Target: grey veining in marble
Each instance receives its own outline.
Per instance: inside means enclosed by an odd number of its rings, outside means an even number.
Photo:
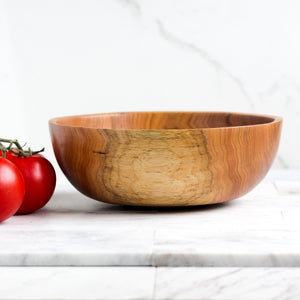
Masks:
[[[153,265],[158,266],[188,266],[211,267],[286,267],[300,267],[300,231],[296,232],[280,231],[261,231],[255,230],[241,231],[238,229],[234,231],[223,231],[220,225],[220,230],[204,232],[198,231],[188,232],[180,230],[173,231],[161,230],[156,234],[153,258]]]
[[[6,245],[0,249],[0,265],[10,266],[11,265],[30,265],[35,266],[44,265],[82,265],[86,266],[103,265],[138,265],[147,266],[151,264],[152,244],[152,232],[148,230],[138,230],[114,229],[108,230],[100,228],[92,228],[88,230],[73,229],[51,230],[44,229],[30,231],[24,230],[2,232],[0,236],[0,245]]]
[[[75,266],[177,266],[254,267],[293,267],[300,266],[300,203],[300,195],[296,187],[300,171],[271,171],[265,180],[250,193],[236,200],[223,204],[199,207],[159,209],[117,206],[101,203],[87,198],[72,188],[65,178],[60,178],[55,195],[46,207],[35,214],[13,217],[0,225],[0,265],[5,266],[56,266],[70,265]]]
[[[24,299],[66,299],[70,300],[81,299],[96,300],[153,299],[160,300],[164,299],[191,300],[195,299],[208,300],[298,300],[300,296],[300,268],[184,268],[120,267],[10,267],[0,267],[0,300]]]
[[[156,276],[156,284],[155,288],[154,299],[180,299],[185,300],[187,299],[224,300],[295,300],[300,299],[300,268],[201,268],[158,268]]]

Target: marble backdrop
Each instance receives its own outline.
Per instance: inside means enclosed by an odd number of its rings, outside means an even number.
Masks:
[[[219,110],[276,114],[285,117],[282,141],[275,167],[292,168],[300,167],[300,142],[299,136],[300,121],[300,2],[296,0],[224,0],[87,0],[56,0],[50,1],[28,0],[0,0],[0,93],[2,125],[0,129],[0,136],[12,136],[28,142],[37,148],[46,144],[48,157],[53,155],[49,138],[47,120],[52,117],[61,115],[116,111],[145,110]]]

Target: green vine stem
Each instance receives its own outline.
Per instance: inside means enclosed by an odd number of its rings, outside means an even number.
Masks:
[[[28,157],[33,155],[44,151],[44,148],[38,151],[32,151],[30,147],[29,146],[28,150],[24,150],[23,148],[26,144],[22,147],[18,141],[19,140],[13,140],[0,138],[0,148],[2,152],[2,157],[6,158],[6,153],[9,151],[13,152],[15,155],[23,157]],[[8,147],[6,147],[2,144],[5,143],[9,144]],[[12,146],[14,145],[15,147]]]
[[[7,149],[0,141],[0,148],[2,153],[2,157],[5,158],[6,156]]]

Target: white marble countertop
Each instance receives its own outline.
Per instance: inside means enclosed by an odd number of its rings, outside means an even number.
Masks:
[[[38,300],[45,299],[99,300],[134,299],[155,299],[160,300],[165,299],[188,300],[192,299],[211,300],[300,300],[300,268],[230,268],[160,267],[156,268],[150,267],[19,267],[0,267],[0,299],[6,300],[25,299],[34,299]]]
[[[0,225],[0,299],[181,299],[251,300],[256,299],[300,299],[300,170],[272,170],[261,184],[250,193],[241,198],[228,203],[211,206],[159,210],[109,205],[86,198],[72,188],[64,178],[59,178],[57,187],[54,197],[46,207],[35,214],[13,217]]]
[[[208,206],[159,210],[155,209],[118,206],[101,203],[87,198],[74,190],[64,178],[60,178],[54,197],[46,207],[35,214],[13,217],[0,225],[0,266],[166,266],[237,267],[300,267],[300,171],[272,170],[265,180],[250,193],[241,198],[224,204]]]

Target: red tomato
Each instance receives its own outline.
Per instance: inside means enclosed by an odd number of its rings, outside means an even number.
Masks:
[[[24,178],[25,184],[25,194],[23,202],[16,214],[24,214],[31,213],[43,207],[50,199],[53,194],[55,188],[56,182],[56,176],[55,171],[52,165],[45,157],[40,154],[35,154],[31,156],[27,157],[21,157],[9,151],[6,155],[6,158],[15,164],[21,172]]]
[[[24,197],[25,191],[25,185],[23,177],[20,170],[10,161],[5,158],[0,157],[0,222],[4,221],[16,213],[16,212],[20,207],[22,203]]]

